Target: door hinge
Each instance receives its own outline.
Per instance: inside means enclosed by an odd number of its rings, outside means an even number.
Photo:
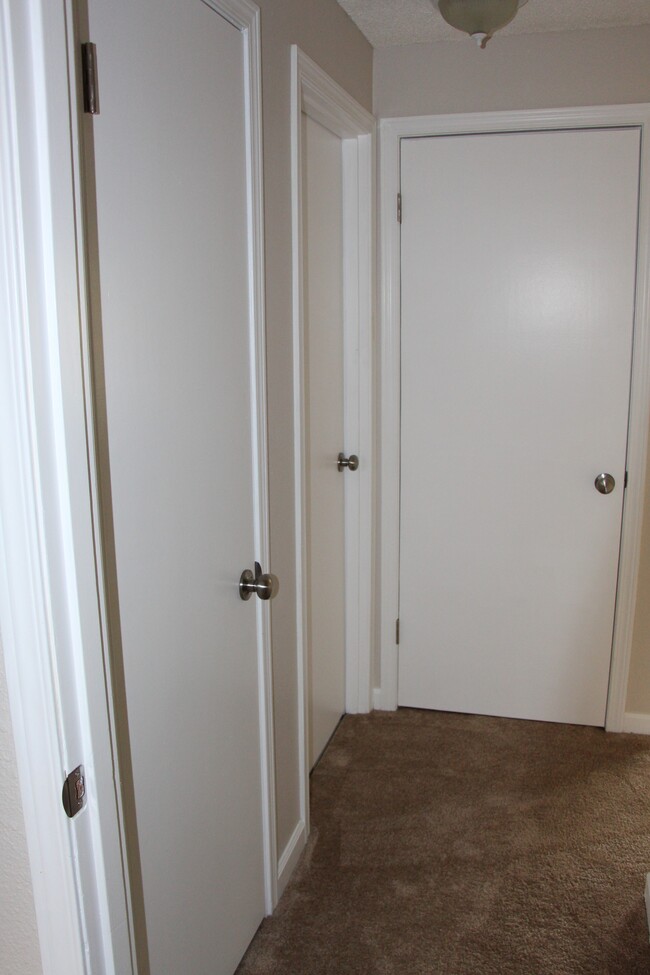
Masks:
[[[400,622],[399,617],[396,621],[395,641],[398,646],[400,642]]]
[[[626,489],[628,485],[628,472],[626,469],[624,477],[624,489]]]
[[[401,193],[397,193],[397,219],[398,223],[402,224],[402,197]]]
[[[83,766],[80,765],[68,774],[63,784],[62,795],[62,801],[64,809],[68,817],[72,818],[83,808],[86,791]]]
[[[84,113],[94,115],[99,114],[99,104],[97,74],[96,47],[94,43],[86,42],[81,45],[82,67],[83,105]]]

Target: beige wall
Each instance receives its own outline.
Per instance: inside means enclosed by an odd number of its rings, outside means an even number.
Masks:
[[[481,52],[468,40],[377,49],[374,61],[374,113],[379,117],[580,106],[588,105],[650,102],[650,26],[629,28],[497,37]],[[639,585],[627,706],[629,712],[650,713],[650,468],[649,464]]]
[[[0,972],[24,975],[39,975],[42,971],[31,880],[27,853],[24,822],[18,783],[14,741],[10,721],[2,644],[0,643]]]
[[[650,101],[650,25],[641,27],[495,37],[482,52],[469,39],[443,43],[401,46],[376,50],[374,61],[374,111],[378,117],[626,103]]]
[[[299,819],[296,652],[292,364],[291,189],[290,140],[290,45],[295,43],[369,111],[372,97],[372,48],[334,0],[258,0],[262,15],[262,37],[267,324],[272,568],[281,581],[280,593],[272,605],[272,624],[277,772],[276,776],[278,851],[282,853]]]

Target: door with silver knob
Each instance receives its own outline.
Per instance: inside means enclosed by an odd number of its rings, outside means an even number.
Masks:
[[[102,494],[112,595],[111,618],[119,630],[120,680],[115,703],[133,771],[125,788],[139,826],[132,888],[147,927],[139,926],[152,973],[232,975],[265,912],[263,766],[267,763],[260,750],[261,702],[267,697],[258,649],[267,643],[259,613],[239,607],[236,594],[238,575],[252,553],[265,554],[261,489],[267,473],[255,469],[265,438],[262,344],[254,339],[253,205],[247,83],[249,53],[245,34],[214,9],[230,5],[152,0],[87,0],[92,37],[101,53],[101,113],[80,123],[84,133],[93,130],[92,191],[87,195],[98,248],[91,261],[94,366],[100,405],[96,415],[102,474],[111,489]],[[182,769],[181,777],[200,797],[199,801],[168,801],[170,769]],[[208,93],[209,111],[195,112],[197,91]]]
[[[610,494],[614,489],[616,483],[614,477],[608,473],[600,473],[596,478],[594,483],[597,490],[602,494]]]
[[[400,530],[398,704],[404,706],[603,726],[607,700],[621,530],[634,313],[640,144],[637,132],[620,129],[581,130],[403,138],[400,144],[401,192],[406,203],[400,231]],[[427,599],[422,599],[422,565],[427,565]]]

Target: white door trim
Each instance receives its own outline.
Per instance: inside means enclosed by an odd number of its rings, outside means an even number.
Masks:
[[[54,5],[47,0],[2,0],[0,19],[0,303],[6,325],[0,336],[2,346],[0,504],[0,617],[44,975],[135,973],[130,897],[124,875],[125,849],[110,688],[98,523],[86,310],[79,176],[78,93],[72,41],[72,1]],[[257,448],[255,458],[255,559],[269,566],[264,297],[259,9],[248,0],[209,0],[210,5],[242,32],[245,46],[251,348],[257,364],[251,392]],[[277,899],[270,625],[268,607],[258,601],[261,738],[266,910],[270,913]],[[63,773],[83,761],[89,801],[77,820],[67,821],[60,801]],[[75,826],[84,816],[92,849],[79,850]],[[71,740],[83,742],[82,755],[67,752]]]
[[[257,559],[266,571],[271,571],[268,466],[268,426],[267,403],[264,244],[261,63],[261,33],[259,8],[249,0],[209,0],[211,5],[243,33],[245,45],[246,71],[245,81],[249,239],[249,267],[251,299],[250,311],[252,355],[256,370],[251,389],[254,455],[253,460],[255,519],[255,543],[258,554]],[[278,900],[275,780],[275,763],[270,608],[267,602],[256,600],[259,632],[258,653],[260,727],[260,746],[262,777],[264,861],[265,867],[265,903],[267,914],[272,912]]]
[[[304,843],[309,830],[309,758],[307,744],[307,708],[306,655],[308,644],[305,609],[307,593],[305,446],[304,339],[302,282],[301,113],[307,114],[343,140],[344,249],[346,256],[344,279],[344,423],[346,444],[355,444],[361,461],[357,474],[345,480],[346,652],[346,710],[353,713],[370,711],[372,620],[373,425],[372,346],[374,259],[374,118],[295,45],[292,49],[291,122],[292,182],[294,443],[296,518],[296,550],[299,725],[302,831],[291,839],[294,845]],[[291,850],[283,853],[283,862],[289,862]]]
[[[400,236],[396,205],[400,184],[400,142],[402,138],[441,135],[613,127],[638,127],[642,134],[636,302],[627,461],[629,479],[624,502],[618,582],[606,724],[607,731],[623,730],[640,553],[640,533],[643,514],[650,383],[650,104],[519,112],[507,112],[385,119],[380,121],[380,196],[381,272],[380,327],[381,363],[380,374],[380,425],[381,429],[380,512],[380,631],[381,685],[375,696],[375,706],[390,711],[398,706],[396,626],[399,602],[400,326]]]
[[[3,0],[1,22],[0,116],[3,120],[0,213],[4,274],[0,280],[5,326],[2,330],[4,378],[0,385],[0,412],[2,416],[0,522],[3,535],[0,609],[8,684],[43,966],[45,974],[133,971],[130,908],[124,877],[117,766],[112,753],[111,713],[106,705],[102,624],[99,616],[88,464],[79,300],[65,6],[41,0]],[[86,769],[87,805],[74,821],[67,821],[60,800],[64,774],[82,761]]]

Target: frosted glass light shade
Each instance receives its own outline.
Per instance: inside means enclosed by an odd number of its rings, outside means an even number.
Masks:
[[[527,0],[437,0],[437,5],[443,18],[452,26],[473,36],[490,37],[497,30],[508,24],[515,16],[519,7]]]

